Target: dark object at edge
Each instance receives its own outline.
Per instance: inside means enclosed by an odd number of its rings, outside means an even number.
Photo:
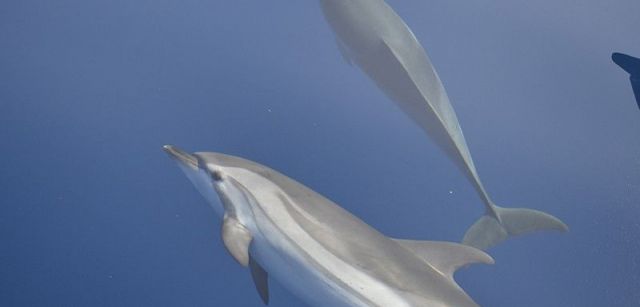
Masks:
[[[640,59],[632,57],[631,56],[619,53],[613,53],[612,58],[613,62],[620,66],[623,69],[630,74],[630,80],[634,93],[639,108],[640,106]]]

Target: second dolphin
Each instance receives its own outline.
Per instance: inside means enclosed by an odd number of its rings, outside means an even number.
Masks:
[[[467,177],[485,204],[486,212],[465,234],[463,243],[482,249],[486,249],[497,244],[510,236],[543,230],[567,231],[567,227],[563,222],[553,216],[543,212],[529,209],[512,209],[499,207],[490,199],[482,184],[478,175],[456,116],[441,82],[425,51],[403,20],[382,0],[320,0],[321,6],[328,22],[336,34],[339,50],[347,61],[358,66],[416,123],[426,132],[429,136],[448,156]]]

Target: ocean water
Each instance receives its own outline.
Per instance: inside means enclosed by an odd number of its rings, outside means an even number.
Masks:
[[[238,266],[222,247],[217,217],[161,148],[170,143],[190,151],[214,151],[237,155],[271,166],[323,194],[389,236],[415,239],[459,241],[466,230],[484,211],[480,200],[453,164],[359,70],[344,63],[316,1],[279,1],[3,0],[0,4],[0,306],[262,306],[246,269]],[[482,306],[640,306],[640,115],[626,74],[609,59],[614,51],[640,56],[640,1],[495,1],[473,2],[389,0],[426,48],[450,96],[481,177],[492,198],[501,206],[534,208],[554,214],[571,227],[567,234],[541,233],[510,240],[488,252],[497,260],[495,266],[472,266],[457,273],[457,281]],[[271,306],[303,306],[301,302],[273,281]]]

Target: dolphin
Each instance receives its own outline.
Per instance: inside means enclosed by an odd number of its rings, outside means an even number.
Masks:
[[[630,74],[630,80],[635,97],[638,107],[640,107],[640,59],[625,54],[617,53],[612,53],[612,60],[625,71]]]
[[[357,65],[407,115],[422,129],[464,174],[471,183],[484,203],[486,211],[484,215],[468,229],[462,243],[485,250],[512,236],[543,230],[567,231],[568,227],[561,221],[555,217],[540,211],[525,209],[512,209],[499,207],[490,198],[482,184],[476,169],[455,113],[450,103],[442,83],[423,48],[411,30],[390,6],[382,0],[320,0],[322,10],[327,21],[335,33],[339,51],[348,63]]]
[[[228,252],[242,266],[248,267],[259,295],[265,304],[269,302],[268,279],[272,277],[293,293],[312,306],[478,306],[454,280],[453,275],[458,268],[473,263],[493,264],[493,259],[481,250],[465,245],[449,242],[402,240],[387,237],[326,198],[283,174],[260,164],[234,156],[210,152],[187,153],[173,146],[167,145],[163,148],[176,162],[222,220],[222,240]]]

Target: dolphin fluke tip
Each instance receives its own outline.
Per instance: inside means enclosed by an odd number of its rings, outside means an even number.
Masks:
[[[640,74],[640,59],[627,55],[622,53],[614,52],[611,57],[613,62],[615,63],[632,76],[636,76]]]
[[[615,52],[613,52],[611,56],[611,60],[616,64],[624,69],[624,61],[626,57],[629,57],[626,55],[621,53]]]
[[[611,57],[614,62],[618,59],[619,59],[624,55],[622,54],[617,52],[613,52],[611,56]]]
[[[540,211],[522,208],[503,208],[495,206],[494,209],[499,219],[491,215],[485,215],[470,227],[463,238],[463,244],[475,247],[482,250],[486,250],[511,237],[541,231],[549,231],[566,232],[570,229],[566,224],[559,219],[549,214]]]

